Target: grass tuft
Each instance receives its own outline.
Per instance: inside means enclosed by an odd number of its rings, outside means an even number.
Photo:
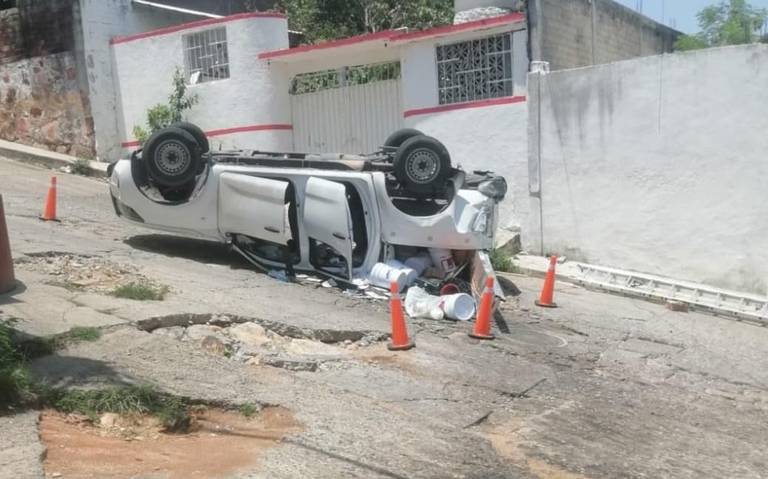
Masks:
[[[252,403],[248,402],[243,404],[239,406],[239,411],[244,417],[249,418],[253,417],[258,411],[257,406]]]
[[[145,301],[149,300],[156,301],[161,301],[169,291],[168,287],[163,285],[161,286],[146,282],[132,282],[127,284],[116,287],[111,293],[114,297]]]
[[[70,329],[68,333],[69,338],[73,340],[80,341],[87,341],[91,342],[96,341],[101,338],[101,332],[98,328],[92,327],[81,327],[77,326]]]
[[[95,423],[101,414],[109,412],[123,415],[138,414],[149,414],[158,417],[166,429],[170,431],[182,431],[188,428],[191,420],[188,401],[182,398],[157,391],[154,387],[145,385],[108,388],[95,390],[83,390],[49,391],[46,400],[52,407],[62,412],[82,414],[89,417]]]
[[[88,176],[90,175],[90,164],[89,160],[82,158],[78,158],[70,167],[71,173],[79,175]]]
[[[12,336],[13,332],[7,322],[0,321],[0,405],[8,405],[27,400],[31,394],[31,387],[32,383],[29,375],[23,364],[23,356],[14,343]]]
[[[519,267],[514,262],[513,258],[499,248],[495,248],[490,251],[489,255],[493,269],[500,272],[519,273],[520,271]]]

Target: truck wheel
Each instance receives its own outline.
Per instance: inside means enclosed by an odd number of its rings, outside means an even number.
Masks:
[[[190,122],[180,121],[169,126],[182,129],[186,131],[192,135],[195,139],[200,147],[202,154],[206,153],[210,151],[209,143],[206,135],[202,129],[196,125]]]
[[[384,143],[383,147],[399,147],[407,140],[415,136],[420,136],[424,135],[421,131],[414,129],[409,128],[405,128],[396,131],[388,136]]]
[[[142,153],[142,158],[147,168],[150,177],[158,186],[169,187],[176,187],[181,186],[192,180],[197,173],[201,162],[201,150],[200,146],[192,134],[183,129],[175,127],[167,127],[153,134],[146,143]]]
[[[443,144],[435,138],[421,135],[412,137],[404,142],[399,148],[394,159],[394,172],[397,179],[411,192],[420,194],[433,193],[441,193],[445,190],[446,182],[451,170],[451,162],[449,153]]]

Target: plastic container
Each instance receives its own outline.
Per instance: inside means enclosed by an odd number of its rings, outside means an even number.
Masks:
[[[407,314],[412,318],[426,318],[438,320],[443,319],[445,314],[442,308],[443,299],[438,296],[431,295],[421,288],[414,286],[409,289],[406,295],[405,302],[405,309]]]
[[[414,269],[408,267],[404,264],[396,259],[391,259],[386,264],[391,267],[399,270],[405,273],[407,278],[406,283],[407,287],[411,285],[415,282],[419,275]]]
[[[383,288],[389,289],[391,281],[396,281],[398,285],[399,291],[402,291],[407,284],[407,273],[399,269],[393,268],[384,263],[376,263],[371,270],[368,276],[369,282],[374,285]]]
[[[445,283],[440,290],[440,295],[442,296],[458,294],[461,292],[459,288],[456,284],[452,283]]]
[[[405,262],[405,266],[412,269],[416,272],[417,276],[422,276],[428,267],[432,266],[432,262],[431,258],[427,255],[423,254],[409,258]]]
[[[446,317],[457,320],[464,321],[468,321],[475,315],[476,307],[476,303],[473,297],[467,294],[461,293],[442,296],[441,295],[442,303],[441,307],[444,312]]]
[[[430,248],[429,251],[433,264],[445,273],[448,274],[452,272],[456,269],[456,265],[451,250],[439,248]]]

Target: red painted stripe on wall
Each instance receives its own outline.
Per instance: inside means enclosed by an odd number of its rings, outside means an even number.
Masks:
[[[403,115],[407,118],[412,116],[437,113],[463,109],[478,108],[506,104],[521,103],[526,101],[526,96],[513,96],[511,97],[507,97],[484,100],[442,105],[432,107],[417,109],[406,110]]]
[[[291,124],[264,124],[260,125],[251,125],[245,126],[211,130],[205,132],[207,137],[213,137],[231,134],[256,131],[292,130],[293,128]],[[128,141],[120,143],[122,147],[127,148],[140,146],[141,142],[133,140],[135,141]]]
[[[238,20],[250,18],[287,18],[284,14],[277,12],[253,12],[233,15],[220,18],[213,18],[186,23],[126,36],[118,36],[111,39],[109,44],[120,44],[150,37],[168,34],[189,29],[213,25]]]

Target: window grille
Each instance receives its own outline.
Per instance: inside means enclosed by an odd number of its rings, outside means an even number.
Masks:
[[[395,62],[386,63],[351,66],[333,70],[328,70],[297,75],[291,81],[290,94],[303,94],[347,86],[360,85],[378,81],[400,79],[400,62]]]
[[[447,104],[509,96],[513,95],[512,56],[512,34],[505,33],[478,39],[437,46],[436,51],[438,78],[439,104]]]
[[[184,35],[183,40],[186,78],[188,83],[193,84],[229,78],[230,76],[226,31],[225,27],[211,29]]]

